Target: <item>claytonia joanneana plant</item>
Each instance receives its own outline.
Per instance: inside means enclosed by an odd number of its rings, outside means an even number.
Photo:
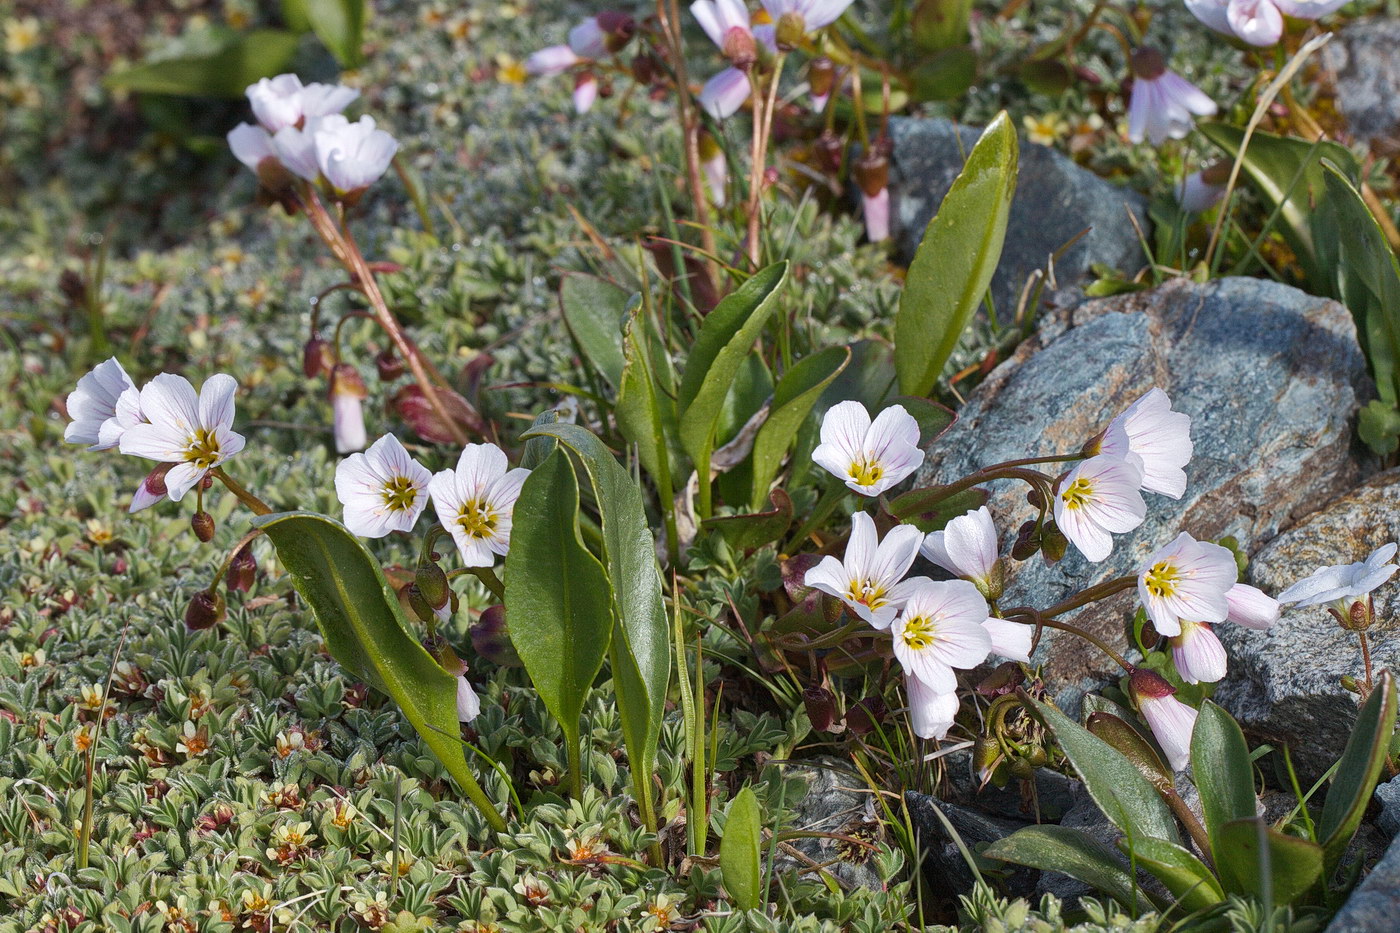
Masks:
[[[828,556],[806,573],[805,583],[841,600],[862,619],[877,629],[887,629],[900,608],[920,579],[903,580],[917,555],[922,536],[914,526],[900,526],[893,529],[879,542],[873,520],[862,511],[851,516],[851,534],[843,560]]]
[[[336,469],[335,482],[337,495],[344,508],[344,524],[354,534],[370,538],[379,538],[395,531],[410,532],[428,503],[429,471],[411,457],[400,441],[392,435],[384,435],[364,453],[356,453],[342,460]]]
[[[508,554],[513,509],[528,471],[520,468],[510,469],[504,452],[494,445],[466,445],[455,469],[442,471],[433,476],[428,488],[439,520],[451,535],[466,567],[491,567],[496,556]]]
[[[863,405],[856,401],[844,401],[832,407],[822,421],[821,442],[812,455],[815,462],[840,479],[852,490],[866,496],[877,496],[901,482],[914,472],[924,460],[924,452],[919,446],[920,431],[916,420],[899,404],[883,409],[873,422]]]
[[[1315,20],[1334,12],[1345,4],[1348,0],[1186,0],[1186,6],[1196,18],[1210,28],[1222,34],[1235,37],[1254,46],[1266,47],[1276,44],[1282,36],[1285,15],[1296,19]]]
[[[1217,107],[1204,93],[1183,78],[1167,68],[1165,58],[1155,49],[1144,47],[1135,50],[1130,60],[1134,81],[1129,107],[1128,137],[1132,142],[1139,143],[1145,139],[1158,146],[1169,138],[1178,139],[1185,137],[1193,125],[1193,116],[1209,116],[1216,113]]]

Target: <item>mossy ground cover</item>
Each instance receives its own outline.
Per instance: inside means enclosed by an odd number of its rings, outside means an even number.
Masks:
[[[886,892],[832,888],[815,872],[779,872],[774,920],[736,917],[721,908],[718,872],[709,862],[677,875],[642,865],[649,838],[636,826],[615,706],[605,682],[586,708],[588,789],[579,801],[563,794],[560,733],[517,669],[472,662],[484,712],[465,734],[484,785],[519,817],[500,837],[455,793],[442,768],[392,706],[352,681],[326,654],[312,620],[262,542],[254,547],[261,573],[216,630],[188,632],[184,607],[246,528],[231,496],[208,497],[219,531],[207,547],[190,533],[187,510],[167,504],[130,518],[125,506],[145,470],[127,457],[83,453],[62,443],[61,401],[90,363],[115,352],[139,381],[159,372],[231,373],[240,381],[238,429],[250,439],[233,472],[276,506],[338,514],[325,387],[299,374],[314,298],[337,277],[301,223],[253,203],[254,181],[222,152],[221,133],[243,116],[242,105],[140,101],[103,90],[101,75],[200,22],[246,23],[258,16],[251,3],[122,3],[76,6],[54,19],[55,41],[14,48],[0,68],[5,164],[0,169],[0,311],[6,345],[0,363],[0,865],[0,930],[386,928],[561,930],[747,929],[877,931],[953,918],[948,904],[920,913],[897,832],[862,853],[890,883]],[[397,181],[376,188],[357,223],[370,258],[396,263],[387,297],[428,353],[448,371],[484,361],[474,398],[497,424],[521,426],[586,380],[559,320],[555,288],[566,270],[653,275],[641,241],[681,208],[679,143],[666,102],[621,92],[581,119],[570,112],[566,81],[502,81],[530,50],[556,40],[592,8],[582,3],[502,4],[383,3],[376,6],[366,67],[347,77],[401,141],[432,229]],[[899,275],[832,198],[791,193],[773,211],[776,251],[794,261],[802,325],[845,336],[887,336]],[[817,751],[798,698],[758,688],[723,698],[718,719],[714,829],[740,780],[753,781],[771,824],[788,829],[805,785],[782,762]],[[711,620],[778,580],[771,550],[746,563],[719,549],[695,554],[692,608]],[[1090,96],[1034,97],[1012,81],[990,80],[945,113],[976,122],[1009,105],[1017,119],[1054,112],[1075,128],[1094,104]],[[1053,7],[977,26],[991,73],[1055,31],[1064,12]],[[1225,101],[1248,85],[1235,54],[1193,28],[1178,36],[1205,88]],[[1109,131],[1097,130],[1079,158],[1128,184],[1162,184],[1149,161]],[[676,719],[664,727],[657,783],[674,821],[685,781]],[[737,668],[748,649],[722,625],[705,636],[706,682]],[[96,742],[90,867],[76,869],[89,747]],[[464,606],[447,634],[461,645],[485,594],[463,583]],[[353,321],[344,335],[367,373],[377,336]],[[370,426],[387,430],[389,387],[371,383]],[[387,566],[413,561],[406,539],[371,542]],[[308,44],[298,63],[309,76],[334,74],[330,61]],[[19,23],[48,9],[5,0],[0,22]],[[1013,910],[1007,928],[1059,922],[1058,905],[1046,905],[1048,920]],[[450,464],[446,450],[413,448],[433,470]],[[1091,909],[1091,927],[1122,921]],[[685,831],[672,821],[667,846]]]

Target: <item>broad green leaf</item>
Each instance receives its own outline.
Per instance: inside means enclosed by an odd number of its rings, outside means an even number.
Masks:
[[[1322,167],[1327,207],[1335,216],[1337,260],[1332,271],[1335,277],[1335,295],[1352,313],[1362,347],[1367,356],[1381,400],[1394,408],[1400,400],[1400,265],[1383,232],[1360,194],[1336,166],[1328,162]]]
[[[317,36],[343,67],[351,68],[358,67],[363,61],[362,49],[364,24],[366,15],[366,0],[301,0],[307,21]]]
[[[674,385],[669,359],[642,308],[639,304],[630,313],[622,336],[625,364],[614,412],[622,436],[637,448],[637,455],[645,469],[659,485],[672,486],[673,482],[663,482],[664,477],[683,477],[682,464],[672,442],[678,438],[677,408],[669,388]]]
[[[626,361],[621,337],[626,320],[630,292],[607,280],[580,273],[565,275],[560,286],[559,299],[563,320],[584,358],[614,390],[620,389]]]
[[[1177,898],[1184,909],[1189,912],[1207,908],[1224,900],[1224,893],[1219,882],[1203,862],[1182,846],[1158,839],[1144,838],[1133,840],[1132,844],[1125,838],[1118,841],[1119,848],[1131,856],[1138,866],[1153,875]]]
[[[978,61],[975,51],[969,46],[963,45],[944,49],[928,56],[909,75],[913,96],[917,101],[952,100],[965,92],[976,82]]]
[[[971,0],[920,0],[914,7],[910,21],[911,37],[918,48],[925,52],[935,52],[966,44],[969,39]]]
[[[640,488],[596,436],[583,427],[570,424],[553,424],[534,427],[526,437],[554,437],[574,451],[591,479],[601,517],[605,554],[616,622],[611,655],[618,706],[632,774],[639,790],[650,786],[671,671],[670,639],[653,536],[648,524]]]
[[[1003,111],[987,126],[929,224],[908,271],[895,322],[895,362],[902,394],[923,397],[931,394],[946,363],[988,289],[999,260],[1016,183],[1019,152],[1016,136],[1009,117]]]
[[[1226,892],[1259,898],[1277,904],[1291,904],[1316,895],[1323,875],[1323,848],[1315,843],[1271,829],[1261,817],[1228,822],[1221,827],[1219,834],[1220,842],[1215,856],[1217,871]]]
[[[765,512],[720,517],[703,520],[702,525],[706,530],[721,533],[731,548],[743,552],[755,549],[778,539],[789,529],[794,517],[793,503],[787,493],[780,488],[774,488],[769,495],[773,508]]]
[[[1253,766],[1243,733],[1234,719],[1214,702],[1207,700],[1201,705],[1191,741],[1190,754],[1194,782],[1200,794],[1202,814],[1215,859],[1220,859],[1220,831],[1227,822],[1255,817],[1257,810]]]
[[[1037,701],[1036,708],[1084,783],[1091,796],[1110,821],[1132,840],[1149,837],[1179,844],[1176,824],[1167,805],[1153,786],[1130,761],[1108,744],[1074,722],[1053,706]]]
[[[1270,213],[1278,211],[1280,231],[1298,258],[1308,279],[1316,285],[1331,278],[1327,263],[1320,263],[1312,228],[1311,213],[1325,195],[1321,161],[1325,157],[1355,174],[1357,168],[1355,160],[1344,146],[1330,142],[1313,143],[1296,137],[1283,137],[1255,130],[1251,135],[1242,165],[1243,175]],[[1244,129],[1219,122],[1198,123],[1201,132],[1233,159],[1238,159],[1244,140]]]
[[[755,438],[752,455],[753,493],[750,506],[756,511],[762,506],[770,486],[799,430],[825,389],[847,365],[851,357],[850,348],[837,346],[824,349],[799,361],[780,379],[774,392],[769,415]]]
[[[559,422],[558,411],[550,408],[537,416],[530,431],[521,436],[526,440],[520,461],[520,467],[527,469],[533,469],[542,463],[557,447],[556,439],[552,436],[534,433],[536,429]]]
[[[698,467],[708,465],[723,404],[739,368],[753,347],[765,324],[777,306],[776,296],[786,278],[788,265],[785,260],[761,270],[723,299],[705,319],[688,358],[679,389],[678,404],[681,443]]]
[[[761,835],[761,813],[757,798],[748,786],[740,790],[730,805],[719,849],[719,860],[724,887],[737,908],[741,910],[754,910],[761,906],[761,882],[760,859]]]
[[[243,96],[248,85],[286,70],[296,50],[298,37],[292,33],[273,29],[260,29],[241,35],[231,33],[206,52],[150,61],[109,75],[104,81],[104,86],[133,92],[181,96],[238,98]]]
[[[578,524],[579,489],[573,468],[564,452],[557,450],[527,476],[513,512],[511,547],[505,562],[505,600],[507,624],[512,643],[542,701],[561,726],[569,744],[571,763],[578,752],[582,706],[607,654],[613,628],[612,600],[604,567],[582,544]]]
[[[496,830],[504,831],[505,823],[467,766],[456,711],[456,682],[409,632],[396,594],[364,545],[335,520],[309,512],[286,512],[261,516],[253,521],[271,540],[298,593],[309,605],[330,653],[347,671],[392,698],[406,718]]]
[[[1337,864],[1356,831],[1374,790],[1394,732],[1397,712],[1397,697],[1394,679],[1390,672],[1383,671],[1373,691],[1363,703],[1331,784],[1317,826],[1317,834],[1322,843],[1329,871]]]
[[[1045,871],[1056,871],[1076,879],[1113,898],[1125,906],[1146,906],[1151,903],[1146,893],[1136,886],[1122,861],[1111,848],[1079,830],[1052,824],[1025,827],[993,843],[982,853],[988,857]]]
[[[281,6],[283,22],[289,30],[300,33],[310,31],[311,26],[306,9],[306,0],[282,0]]]
[[[1174,789],[1171,772],[1167,769],[1154,747],[1134,728],[1127,721],[1112,713],[1097,711],[1087,717],[1086,726],[1091,733],[1106,742],[1131,762],[1148,781],[1161,792]]]
[[[946,487],[928,487],[909,491],[894,498],[889,504],[890,513],[900,520],[914,525],[926,533],[942,529],[950,520],[970,511],[978,509],[988,501],[988,493],[983,489],[976,487],[955,492],[949,492]]]

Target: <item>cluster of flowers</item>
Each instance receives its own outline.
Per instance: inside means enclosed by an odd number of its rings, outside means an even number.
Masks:
[[[1185,0],[1186,6],[1197,19],[1216,32],[1239,39],[1254,46],[1265,47],[1275,45],[1282,36],[1285,16],[1306,20],[1316,20],[1335,11],[1349,0]]]
[[[568,71],[575,71],[574,106],[578,114],[588,113],[600,94],[600,86],[595,68],[596,63],[619,53],[629,44],[636,31],[636,23],[632,17],[616,11],[605,11],[581,22],[570,30],[567,43],[543,48],[528,56],[524,66],[527,74],[538,77],[558,75]]]
[[[258,124],[241,123],[227,134],[232,154],[256,173],[264,186],[273,192],[286,188],[290,179],[287,173],[312,184],[325,184],[337,197],[353,200],[388,170],[399,144],[367,115],[352,123],[342,113],[359,95],[359,91],[345,86],[314,83],[304,85],[295,74],[287,74],[262,79],[245,91]]]

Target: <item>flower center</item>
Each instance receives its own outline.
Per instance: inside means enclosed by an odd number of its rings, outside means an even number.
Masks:
[[[185,460],[201,469],[210,469],[219,462],[221,449],[217,436],[213,431],[205,428],[199,428],[192,433],[186,443]]]
[[[457,523],[470,537],[481,538],[490,537],[494,532],[497,521],[495,510],[482,500],[472,499],[462,504],[457,517]]]
[[[1156,598],[1168,598],[1175,594],[1182,575],[1175,565],[1168,561],[1160,561],[1152,566],[1144,576],[1144,583],[1149,593]]]
[[[873,610],[882,607],[887,602],[885,598],[885,587],[872,580],[853,579],[850,583],[844,597],[850,602],[862,604]]]
[[[418,490],[409,478],[401,476],[397,476],[385,483],[382,489],[382,495],[385,507],[392,512],[407,511],[411,509],[416,501]]]
[[[1061,491],[1061,498],[1067,508],[1074,510],[1080,509],[1089,502],[1093,494],[1093,484],[1086,478],[1080,477]]]
[[[932,619],[926,616],[914,616],[905,620],[904,627],[901,636],[906,646],[915,651],[923,650],[933,644],[936,639],[936,627]]]
[[[851,463],[848,472],[850,478],[860,485],[874,485],[881,479],[885,471],[883,464],[873,458],[863,457]]]

